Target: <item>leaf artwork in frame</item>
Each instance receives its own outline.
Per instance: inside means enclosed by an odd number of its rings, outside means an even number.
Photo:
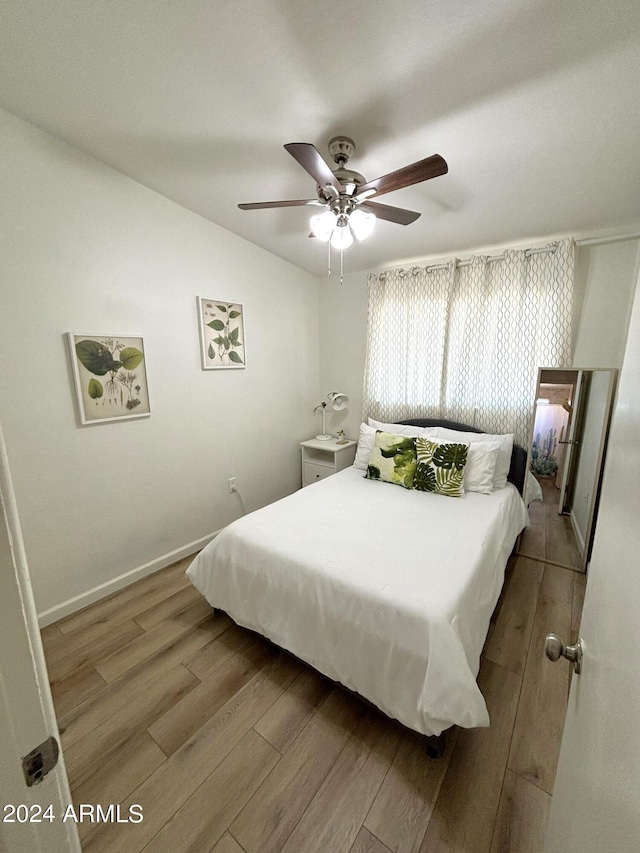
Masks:
[[[67,333],[80,421],[82,425],[111,421],[150,416],[150,408],[143,338],[138,336],[116,335],[79,335]]]
[[[197,297],[201,343],[202,369],[215,369],[246,368],[246,353],[244,333],[244,313],[242,304],[220,300]]]

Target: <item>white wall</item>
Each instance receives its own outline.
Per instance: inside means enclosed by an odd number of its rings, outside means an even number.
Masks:
[[[158,568],[239,515],[239,502],[227,489],[227,478],[233,475],[249,510],[292,492],[300,483],[299,442],[318,431],[312,408],[320,399],[318,348],[318,279],[203,219],[5,112],[0,111],[0,363],[2,367],[0,414],[9,454],[38,610],[48,621],[115,588],[113,581],[125,572]],[[77,424],[65,333],[144,336],[151,406],[150,418],[81,427]],[[244,303],[248,363],[245,370],[201,371],[195,295]]]
[[[337,390],[347,393],[350,399],[348,410],[333,414],[327,416],[328,431],[333,432],[340,428],[344,429],[348,437],[357,439],[362,415],[362,398],[368,303],[367,272],[346,275],[341,286],[338,278],[320,279],[320,377],[322,394]]]
[[[575,340],[573,364],[578,367],[611,367],[620,368],[623,360],[639,262],[639,241],[636,239],[617,243],[580,247],[578,251],[577,274],[577,285],[584,295],[579,311]]]
[[[576,263],[576,296],[574,306],[574,364],[583,367],[621,367],[634,289],[638,273],[639,240],[578,248]],[[320,343],[321,387],[328,390],[338,385],[352,397],[349,411],[343,422],[348,436],[357,438],[362,408],[362,387],[366,340],[367,294],[368,272],[345,275],[343,286],[331,278],[320,285],[320,306],[321,328]],[[437,263],[444,259],[428,256],[411,261],[407,266]],[[457,254],[463,258],[480,250],[471,250]],[[493,254],[500,249],[494,247]]]

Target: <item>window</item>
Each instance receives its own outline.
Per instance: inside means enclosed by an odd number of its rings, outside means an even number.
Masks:
[[[517,442],[527,444],[538,367],[570,365],[574,251],[573,240],[566,240],[542,249],[507,251],[496,258],[477,256],[468,261],[452,261],[446,265],[391,271],[369,277],[369,309],[364,394],[364,415],[387,421],[413,417],[441,417],[463,422],[493,433],[515,432]]]

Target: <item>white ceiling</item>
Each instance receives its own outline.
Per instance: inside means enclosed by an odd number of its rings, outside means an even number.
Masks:
[[[369,269],[414,258],[559,234],[614,233],[640,224],[640,2],[634,0],[227,0],[3,0],[0,9],[0,105],[199,214],[315,274],[326,273],[326,246],[308,238],[308,209],[239,211],[238,202],[314,197],[314,181],[281,146],[288,142],[312,142],[328,160],[327,142],[337,133],[352,136],[358,148],[349,165],[371,179],[438,152],[446,158],[449,174],[380,198],[384,203],[422,211],[421,219],[407,227],[379,221],[372,238],[345,253],[345,271]]]

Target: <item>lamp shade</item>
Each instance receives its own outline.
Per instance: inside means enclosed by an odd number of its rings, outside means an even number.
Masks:
[[[370,236],[375,226],[376,220],[376,216],[372,213],[367,212],[361,209],[354,209],[349,218],[349,224],[357,240],[361,241]]]
[[[330,210],[325,210],[323,213],[312,216],[310,220],[310,225],[313,235],[324,242],[328,242],[333,232],[336,222],[336,215]]]
[[[336,249],[341,250],[349,248],[353,243],[353,237],[348,223],[336,226],[331,237],[331,246]]]
[[[329,404],[330,408],[335,411],[339,411],[345,409],[348,404],[349,400],[348,396],[341,392],[331,392],[328,396]]]

